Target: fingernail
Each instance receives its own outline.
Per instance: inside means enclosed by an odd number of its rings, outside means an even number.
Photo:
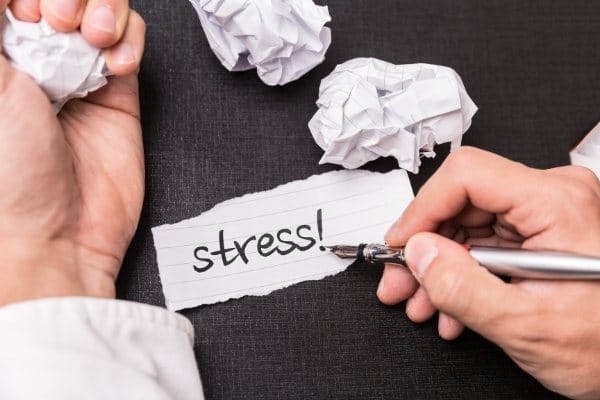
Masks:
[[[418,242],[409,242],[409,245],[406,249],[407,262],[412,272],[419,281],[424,275],[432,262],[438,255],[438,249],[433,241],[426,239],[418,239]]]
[[[379,295],[384,289],[384,281],[383,277],[382,277],[379,283],[377,290],[377,294]]]
[[[90,17],[90,22],[91,26],[98,30],[109,33],[114,33],[116,30],[116,20],[114,12],[112,8],[106,4],[95,9],[92,13]]]
[[[406,300],[405,312],[409,318],[413,317],[415,314],[415,297],[413,294],[413,296]]]
[[[53,0],[50,4],[50,8],[55,17],[63,21],[70,22],[74,21],[77,17],[80,9],[80,5],[79,0]]]
[[[386,233],[384,237],[386,242],[388,242],[394,235],[395,231],[396,231],[398,226],[400,226],[402,218],[402,216],[399,217],[389,228]]]
[[[127,43],[121,43],[114,49],[112,54],[115,62],[119,64],[125,65],[133,63],[136,61],[136,52],[135,48],[131,45]]]
[[[26,13],[29,17],[34,18],[39,18],[39,7],[38,0],[22,0],[21,5],[22,5],[21,10],[22,12]]]
[[[394,230],[395,230],[395,226],[396,222],[393,223],[388,229],[384,236],[385,241],[388,242],[390,237],[391,237]]]

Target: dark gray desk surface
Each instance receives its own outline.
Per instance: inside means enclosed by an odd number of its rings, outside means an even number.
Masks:
[[[231,74],[221,66],[209,48],[191,4],[184,0],[131,0],[148,22],[147,49],[141,72],[141,95],[147,168],[147,195],[139,230],[127,256],[118,282],[119,297],[159,305],[164,305],[150,227],[195,216],[226,199],[330,170],[334,166],[318,166],[321,150],[314,144],[306,125],[315,109],[319,83],[337,64],[355,57],[373,56],[395,63],[427,62],[455,67],[480,110],[463,142],[505,155],[533,166],[545,168],[568,163],[568,151],[600,118],[600,2],[587,0],[537,1],[329,0],[334,40],[325,63],[300,80],[283,88],[266,87],[253,72]],[[251,297],[182,312],[193,321],[196,331],[196,352],[207,399],[543,399],[555,397],[522,372],[496,347],[470,331],[454,343],[446,343],[437,337],[434,324],[416,325],[406,319],[403,305],[385,308],[374,296],[381,270],[355,264],[348,271],[321,281],[303,283],[264,297]],[[421,174],[410,177],[416,190],[435,169],[449,149],[442,147],[438,159],[425,161]],[[389,170],[396,165],[390,159],[369,163],[368,169]]]

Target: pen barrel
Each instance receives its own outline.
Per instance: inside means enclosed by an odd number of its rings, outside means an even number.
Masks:
[[[584,280],[596,279],[600,280],[600,258],[581,256],[571,254],[555,252],[532,251],[520,249],[511,249],[473,246],[469,250],[471,255],[483,266],[494,274],[519,278],[542,279],[556,279],[563,280],[570,279],[575,280],[579,279]]]

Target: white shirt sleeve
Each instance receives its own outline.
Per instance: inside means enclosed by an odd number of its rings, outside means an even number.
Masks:
[[[31,301],[0,307],[0,399],[85,400],[89,399],[198,400],[204,399],[201,383],[193,351],[193,329],[191,323],[182,316],[157,307],[125,301],[88,298],[57,298]]]

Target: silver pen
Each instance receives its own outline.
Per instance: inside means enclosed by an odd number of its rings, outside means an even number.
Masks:
[[[463,245],[481,265],[496,275],[520,278],[540,279],[581,280],[600,280],[600,258],[558,252],[475,246]],[[328,247],[331,252],[341,258],[350,258],[373,264],[396,264],[406,266],[406,260],[404,248],[396,248],[378,244],[361,244],[357,246],[347,245],[336,245]]]

